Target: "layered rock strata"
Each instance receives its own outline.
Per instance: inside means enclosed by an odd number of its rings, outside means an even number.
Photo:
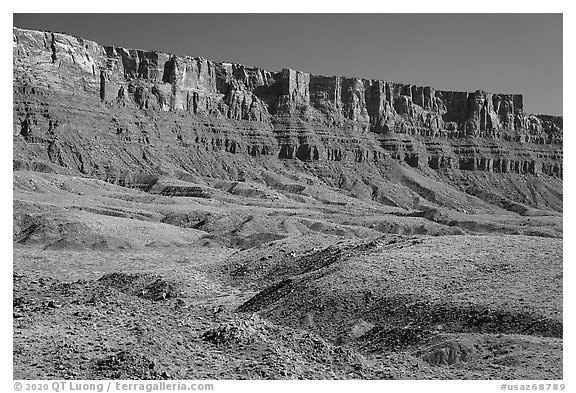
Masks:
[[[112,181],[126,176],[111,173],[127,169],[133,172],[163,172],[158,168],[168,164],[184,169],[199,168],[198,160],[213,152],[253,157],[308,161],[378,162],[388,155],[414,167],[427,167],[438,170],[484,171],[498,173],[537,174],[562,177],[562,117],[524,114],[522,95],[483,92],[454,92],[387,81],[323,76],[287,69],[276,72],[236,64],[215,62],[198,57],[179,56],[158,52],[105,46],[70,35],[13,28],[14,99],[14,147],[16,168],[32,169],[51,164]]]

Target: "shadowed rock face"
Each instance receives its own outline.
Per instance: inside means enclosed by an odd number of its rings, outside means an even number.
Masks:
[[[218,63],[201,58],[176,56],[159,52],[100,46],[94,42],[68,35],[13,28],[15,166],[22,168],[38,167],[38,162],[49,162],[59,167],[112,181],[126,175],[118,172],[163,173],[159,168],[174,167],[185,169],[215,152],[231,153],[238,156],[265,157],[305,161],[327,161],[378,162],[388,155],[413,167],[429,167],[436,170],[456,170],[525,174],[562,177],[562,117],[524,114],[522,95],[475,92],[455,92],[378,80],[322,76],[286,69],[276,72],[229,63]],[[228,167],[227,176],[234,177]]]

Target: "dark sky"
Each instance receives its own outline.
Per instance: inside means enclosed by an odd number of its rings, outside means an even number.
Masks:
[[[162,51],[182,55],[199,56],[218,61],[229,61],[276,71],[286,67],[316,74],[380,79],[431,86],[437,89],[471,91],[479,89],[494,92],[524,94],[525,112],[562,115],[562,14],[14,14],[14,26],[64,32],[105,44]]]

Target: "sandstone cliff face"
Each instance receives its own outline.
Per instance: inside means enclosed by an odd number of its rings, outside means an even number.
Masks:
[[[187,170],[205,170],[215,176],[232,176],[240,170],[229,166],[220,170],[214,152],[249,157],[320,162],[380,162],[386,157],[392,157],[415,168],[425,167],[440,171],[451,170],[562,176],[562,117],[524,114],[522,95],[475,92],[454,92],[387,81],[313,75],[304,72],[286,69],[276,72],[229,63],[218,63],[201,58],[176,56],[158,52],[101,46],[97,43],[67,35],[13,28],[14,92],[14,137],[15,167],[31,169],[53,165],[111,181],[128,176],[124,172],[162,172],[169,166]]]

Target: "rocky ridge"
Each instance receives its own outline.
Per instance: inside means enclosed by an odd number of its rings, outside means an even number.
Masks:
[[[116,183],[130,185],[142,174],[199,173],[214,177],[242,180],[253,166],[252,157],[260,164],[268,158],[304,162],[371,163],[387,166],[392,158],[415,168],[429,168],[442,173],[464,171],[562,177],[562,117],[524,114],[522,95],[447,91],[380,80],[321,76],[288,69],[276,72],[236,64],[215,62],[198,57],[177,56],[159,52],[103,46],[91,41],[69,35],[13,28],[14,90],[14,169],[80,173]],[[322,175],[323,166],[314,173],[332,186],[338,181]]]

